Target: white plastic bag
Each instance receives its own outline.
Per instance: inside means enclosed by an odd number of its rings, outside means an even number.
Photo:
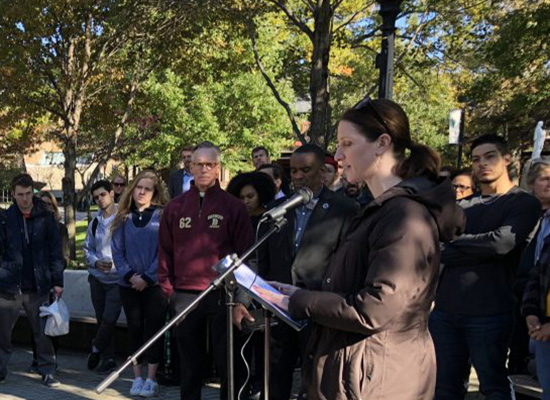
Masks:
[[[40,317],[48,316],[45,327],[45,334],[49,336],[61,336],[69,333],[69,320],[70,318],[69,311],[63,299],[59,298],[54,301],[53,303],[48,306],[40,306]]]

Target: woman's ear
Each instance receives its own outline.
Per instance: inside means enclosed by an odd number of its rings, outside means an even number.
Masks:
[[[378,149],[377,151],[377,155],[381,155],[387,151],[391,146],[392,142],[391,136],[385,133],[382,133],[376,140]]]

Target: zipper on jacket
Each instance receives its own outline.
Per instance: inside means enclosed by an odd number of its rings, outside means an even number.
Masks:
[[[27,242],[28,245],[29,243],[28,232],[27,227],[26,220],[24,216],[22,216],[23,220],[23,230],[25,235],[25,239]],[[22,294],[22,270],[23,266],[21,263],[19,270],[19,283],[20,283],[18,288],[19,294]]]
[[[23,215],[23,222],[25,238],[27,245],[31,244],[30,243],[28,232],[27,223],[26,224],[26,219]]]
[[[204,191],[201,196],[201,192],[199,192],[199,220],[201,217],[202,213],[202,209],[206,193]]]

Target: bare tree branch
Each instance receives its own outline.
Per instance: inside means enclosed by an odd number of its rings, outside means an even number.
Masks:
[[[409,78],[415,85],[426,92],[426,87],[423,85],[414,77],[406,70],[402,63],[396,63],[395,66],[401,70],[403,74]]]
[[[67,138],[66,137],[63,133],[63,131],[64,130],[56,128],[58,129],[51,129],[47,130],[47,134],[52,136],[59,140],[61,143],[65,143],[67,142]]]
[[[333,12],[342,4],[344,0],[339,0],[335,1],[335,2],[332,7],[333,11]]]
[[[354,13],[345,21],[335,28],[334,28],[333,32],[336,32],[341,29],[353,22],[354,20],[357,16],[365,11],[373,5],[375,3],[370,3],[370,4],[362,8]]]
[[[359,45],[354,45],[353,48],[363,48],[375,54],[378,54],[378,50],[375,49],[365,44],[357,44]]]
[[[420,22],[416,28],[414,32],[412,37],[407,46],[397,59],[395,63],[399,64],[404,57],[410,50],[416,39],[424,28],[428,25],[430,21],[426,21],[426,18],[428,18],[429,12],[427,9],[424,13]]]
[[[310,0],[302,0],[302,4],[303,2],[309,10],[313,13],[315,13],[315,4]]]
[[[370,31],[369,32],[359,36],[354,39],[351,44],[352,48],[359,47],[361,47],[359,45],[365,40],[375,36],[378,31],[379,31],[381,26],[377,26],[376,28]]]
[[[134,101],[140,86],[139,74],[135,72],[132,82],[125,110],[119,122],[115,131],[112,136],[109,144],[103,153],[102,157],[98,157],[97,163],[83,189],[78,194],[77,199],[78,203],[89,191],[95,179],[103,166],[108,162],[112,155],[115,148],[121,139],[127,122],[130,116]],[[146,71],[144,76],[147,76]]]
[[[261,61],[258,51],[256,39],[256,31],[254,21],[251,19],[247,22],[249,35],[252,42],[252,46],[256,63],[257,66],[269,87],[277,100],[282,106],[285,110],[289,118],[294,132],[300,141],[305,144],[307,141],[305,137],[300,130],[296,120],[288,103],[283,100],[273,82],[268,75]]]
[[[284,0],[267,0],[274,4],[281,9],[294,24],[301,30],[313,41],[314,37],[313,31],[306,25],[306,23],[300,20],[296,17],[291,9],[287,7]]]

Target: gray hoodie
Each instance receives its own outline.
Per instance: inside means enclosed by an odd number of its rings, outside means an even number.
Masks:
[[[89,273],[101,282],[105,284],[116,284],[118,280],[118,276],[114,264],[109,273],[103,272],[95,267],[96,261],[112,260],[111,247],[111,228],[116,212],[107,218],[104,218],[101,212],[96,217],[98,221],[96,233],[92,233],[93,221],[88,225],[85,241],[83,248],[88,266]]]

